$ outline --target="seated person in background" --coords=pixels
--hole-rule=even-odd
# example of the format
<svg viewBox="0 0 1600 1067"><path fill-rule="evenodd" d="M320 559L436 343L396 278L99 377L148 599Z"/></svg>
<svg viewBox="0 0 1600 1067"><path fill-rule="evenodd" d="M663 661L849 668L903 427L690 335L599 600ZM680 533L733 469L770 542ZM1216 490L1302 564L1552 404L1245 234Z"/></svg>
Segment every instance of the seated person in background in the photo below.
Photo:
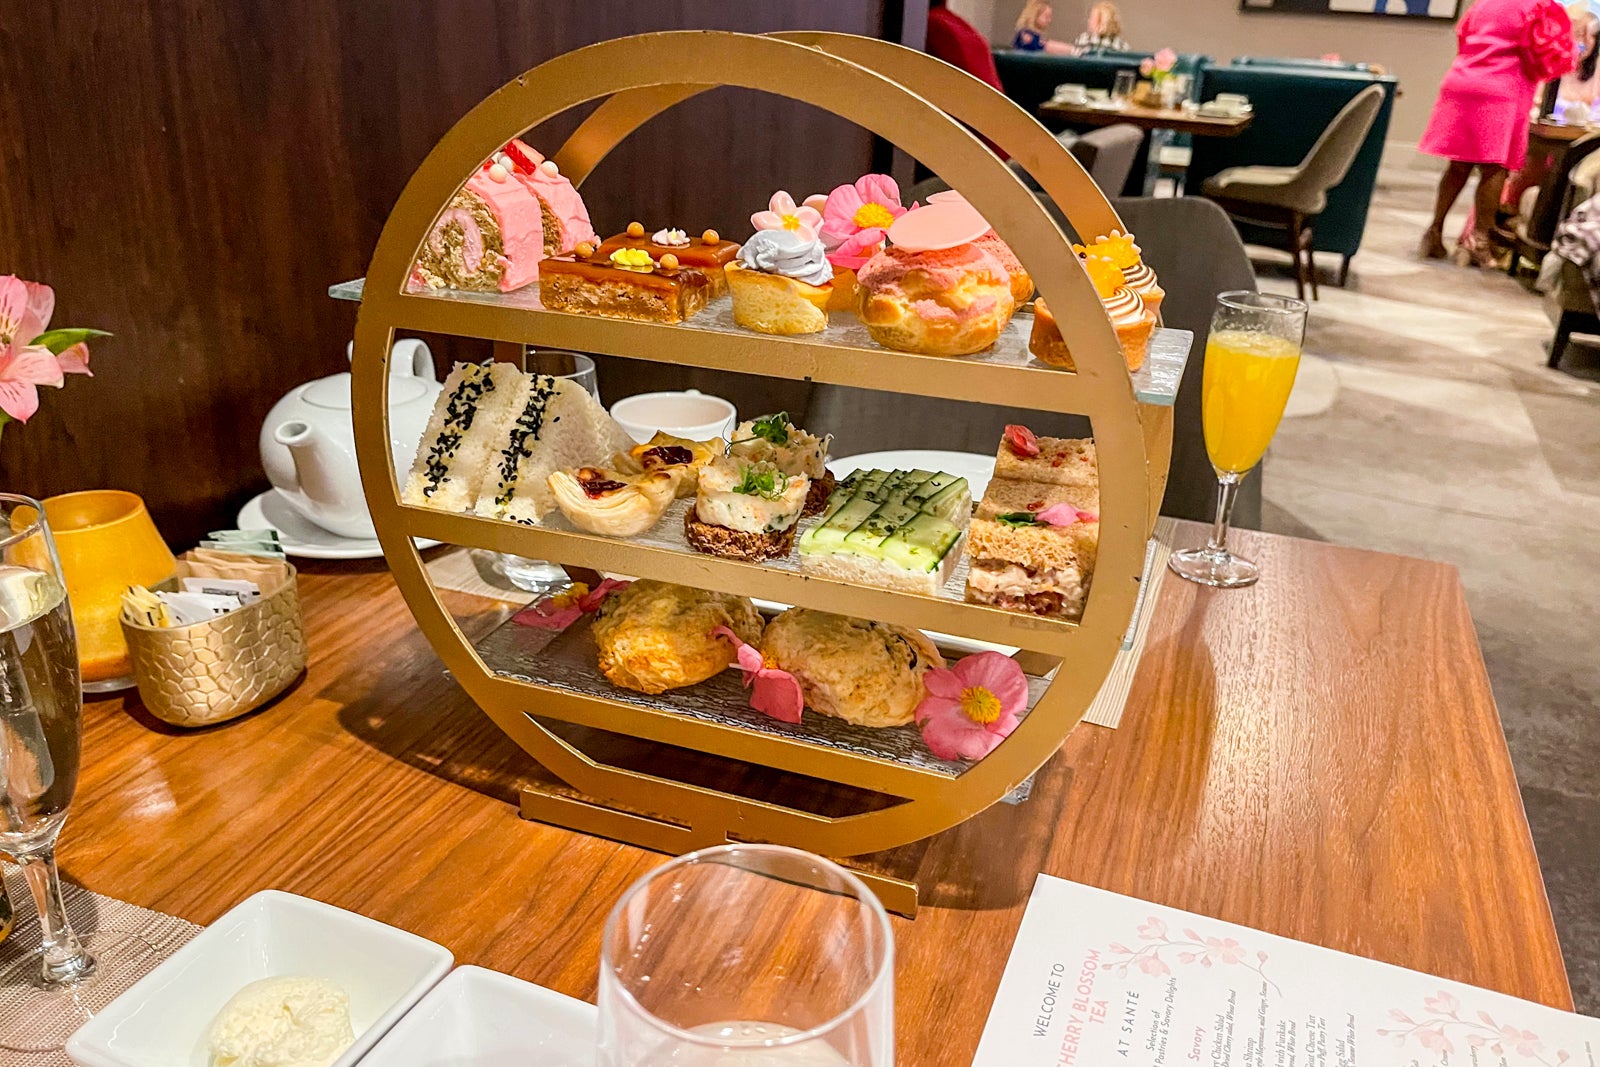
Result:
<svg viewBox="0 0 1600 1067"><path fill-rule="evenodd" d="M1597 75L1597 38L1600 34L1600 17L1584 9L1573 15L1573 33L1577 48L1577 68L1559 79L1554 114L1559 119L1581 124L1592 118L1592 107L1600 93L1600 79Z"/></svg>
<svg viewBox="0 0 1600 1067"><path fill-rule="evenodd" d="M1122 34L1122 25L1118 8L1108 0L1101 0L1090 9L1085 32L1079 34L1073 44L1074 51L1079 54L1094 50L1128 51L1128 45Z"/></svg>
<svg viewBox="0 0 1600 1067"><path fill-rule="evenodd" d="M1053 18L1053 9L1049 0L1027 0L1016 24L1016 30L1012 45L1014 49L1028 51L1045 51L1056 54L1074 54L1073 47L1062 42L1049 40L1046 35Z"/></svg>
<svg viewBox="0 0 1600 1067"><path fill-rule="evenodd" d="M947 8L945 0L931 0L926 33L926 49L928 53L958 68L1003 92L989 42L974 26Z"/></svg>

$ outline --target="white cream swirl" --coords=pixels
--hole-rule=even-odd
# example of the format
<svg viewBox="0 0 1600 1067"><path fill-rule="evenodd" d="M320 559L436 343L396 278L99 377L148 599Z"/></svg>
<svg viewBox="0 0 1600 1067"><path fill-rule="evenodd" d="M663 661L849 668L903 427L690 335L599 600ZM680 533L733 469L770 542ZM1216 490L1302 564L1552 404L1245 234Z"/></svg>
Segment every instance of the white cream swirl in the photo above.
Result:
<svg viewBox="0 0 1600 1067"><path fill-rule="evenodd" d="M739 250L738 259L741 265L750 269L776 274L816 286L831 283L833 272L821 240L807 240L791 230L758 230Z"/></svg>
<svg viewBox="0 0 1600 1067"><path fill-rule="evenodd" d="M1105 299L1104 303L1113 325L1117 327L1123 327L1137 325L1143 322L1146 313L1143 298L1133 289L1125 285L1117 288L1111 297Z"/></svg>
<svg viewBox="0 0 1600 1067"><path fill-rule="evenodd" d="M1154 271L1142 262L1138 262L1134 266L1122 268L1125 284L1142 294L1151 292L1158 287L1157 277Z"/></svg>
<svg viewBox="0 0 1600 1067"><path fill-rule="evenodd" d="M651 238L652 242L658 245L670 247L687 247L690 242L688 237L684 230L673 228L665 228L655 232Z"/></svg>

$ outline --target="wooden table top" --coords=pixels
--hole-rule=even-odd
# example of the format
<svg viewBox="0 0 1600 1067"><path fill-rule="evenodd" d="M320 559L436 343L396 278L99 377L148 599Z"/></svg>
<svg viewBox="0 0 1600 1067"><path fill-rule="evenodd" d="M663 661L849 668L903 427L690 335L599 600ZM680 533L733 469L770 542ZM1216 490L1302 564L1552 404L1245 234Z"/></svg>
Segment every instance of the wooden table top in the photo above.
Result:
<svg viewBox="0 0 1600 1067"><path fill-rule="evenodd" d="M1203 136L1233 137L1243 132L1253 122L1253 114L1232 117L1207 116L1177 108L1149 107L1130 104L1121 109L1097 108L1082 104L1047 101L1039 106L1039 112L1043 115L1079 124L1100 126L1127 123L1146 130L1159 128Z"/></svg>
<svg viewBox="0 0 1600 1067"><path fill-rule="evenodd" d="M1531 121L1529 127L1530 137L1550 142L1570 143L1580 139L1597 130L1595 126L1571 125L1545 121Z"/></svg>
<svg viewBox="0 0 1600 1067"><path fill-rule="evenodd" d="M1030 801L997 806L933 840L922 854L923 908L915 921L895 917L900 1062L921 1066L969 1064L1036 872L1051 874L1570 1009L1570 993L1522 805L1457 572L1443 564L1241 531L1237 547L1261 563L1265 579L1252 590L1214 591L1166 579L1121 728L1079 727L1039 775ZM662 860L657 854L518 818L517 791L540 771L446 678L381 563L305 565L301 580L311 654L308 676L270 709L230 725L187 733L160 725L133 700L101 699L86 706L85 769L61 848L64 875L94 890L205 924L261 888L287 889L358 911L447 945L460 963L478 963L592 1001L603 920L626 886ZM446 596L470 633L501 622L507 607L460 593ZM1180 541L1200 542L1201 528L1181 523Z"/></svg>

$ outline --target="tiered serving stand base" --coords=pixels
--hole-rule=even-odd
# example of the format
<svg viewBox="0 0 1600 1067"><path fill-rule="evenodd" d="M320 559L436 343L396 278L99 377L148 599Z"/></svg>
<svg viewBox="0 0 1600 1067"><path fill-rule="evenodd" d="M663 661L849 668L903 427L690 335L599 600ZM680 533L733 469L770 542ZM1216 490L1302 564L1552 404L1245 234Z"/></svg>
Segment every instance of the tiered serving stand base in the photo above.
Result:
<svg viewBox="0 0 1600 1067"><path fill-rule="evenodd" d="M334 287L334 294L360 299L353 386L358 456L369 505L390 567L419 625L456 679L495 722L560 782L523 792L524 816L671 853L732 840L770 840L841 858L896 849L949 828L1022 788L1080 720L1109 672L1134 609L1149 535L1166 480L1173 400L1192 336L1158 329L1146 367L1131 380L1101 303L1060 228L974 131L1003 148L1041 183L1080 234L1101 234L1120 225L1107 200L1074 160L1038 123L993 89L917 51L848 34L679 32L610 40L557 58L508 83L451 128L411 179L387 222L365 281ZM1081 622L1069 623L964 603L961 575L931 598L815 577L790 560L758 565L694 553L670 515L644 537L614 541L553 522L539 528L400 504L390 453L386 410L389 350L398 330L447 334L677 364L1089 416L1096 440L1101 480L1101 535L1094 579ZM1068 333L1078 370L1069 373L1037 363L1026 352L1032 315L1019 312L997 345L975 356L949 359L878 348L853 316L837 312L822 335L773 338L734 327L725 303L674 326L546 312L533 287L509 294L411 291L411 266L436 217L467 175L507 141L574 106L603 100L552 158L579 185L615 145L652 116L717 84L765 90L835 112L896 143L963 191L1019 256ZM516 626L473 643L446 609L412 537L560 561L574 575L625 574L910 626L1011 648L1030 676L1031 707L1011 737L975 764L934 759L912 727L869 731L809 714L798 728L751 713L733 674L654 698L613 687L600 676L584 623L554 637ZM912 915L918 902L915 880L863 870L890 909Z"/></svg>

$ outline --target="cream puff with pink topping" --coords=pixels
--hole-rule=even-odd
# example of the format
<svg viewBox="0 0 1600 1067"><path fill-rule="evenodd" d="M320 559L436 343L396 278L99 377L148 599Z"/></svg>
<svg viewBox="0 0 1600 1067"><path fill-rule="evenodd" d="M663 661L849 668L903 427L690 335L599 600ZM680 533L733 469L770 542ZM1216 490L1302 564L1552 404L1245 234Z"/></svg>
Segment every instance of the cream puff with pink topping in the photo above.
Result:
<svg viewBox="0 0 1600 1067"><path fill-rule="evenodd" d="M991 227L973 243L996 257L1007 270L1014 300L1019 308L1033 298L1035 288L1030 276L1015 254ZM964 196L955 190L947 190L930 195L929 203L967 203Z"/></svg>
<svg viewBox="0 0 1600 1067"><path fill-rule="evenodd" d="M973 242L989 229L987 223L965 203L928 204L903 215L888 229L889 246L858 270L858 313L876 342L894 350L939 355L969 355L995 343L1015 309L1009 276L1001 262Z"/></svg>

